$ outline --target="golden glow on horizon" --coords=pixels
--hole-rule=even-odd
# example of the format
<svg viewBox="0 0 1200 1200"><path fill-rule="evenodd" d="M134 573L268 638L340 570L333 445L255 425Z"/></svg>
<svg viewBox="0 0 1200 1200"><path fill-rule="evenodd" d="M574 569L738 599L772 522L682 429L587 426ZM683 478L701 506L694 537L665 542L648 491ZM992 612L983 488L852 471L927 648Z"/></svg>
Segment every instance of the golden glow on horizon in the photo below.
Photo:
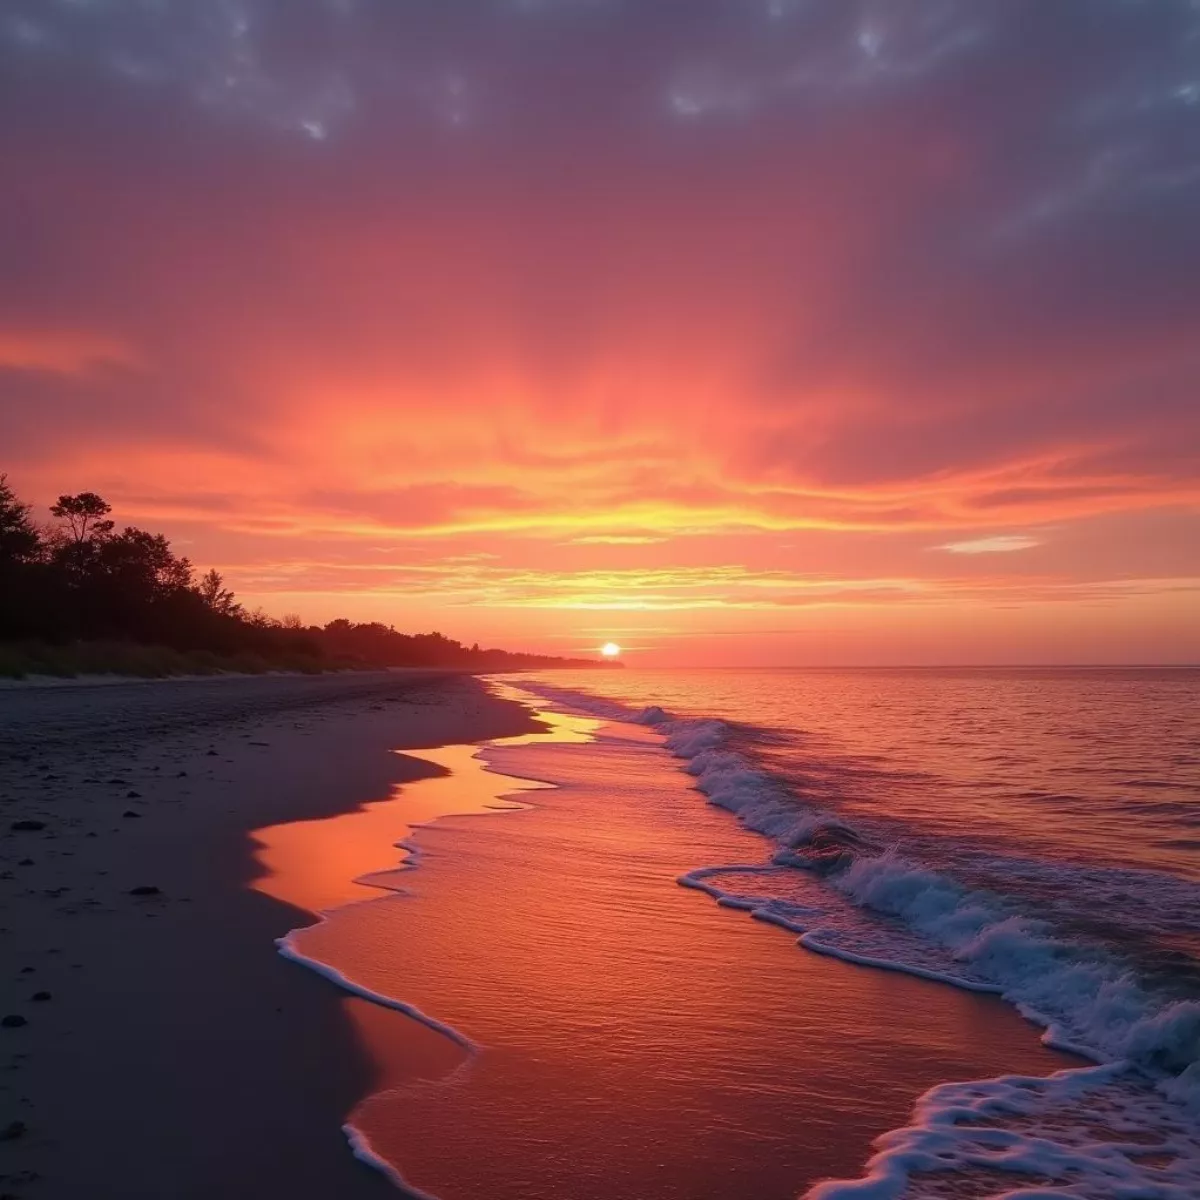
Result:
<svg viewBox="0 0 1200 1200"><path fill-rule="evenodd" d="M1009 133L917 101L918 79L884 108L854 100L828 127L805 115L796 154L780 155L774 116L757 135L732 137L719 113L636 127L537 121L502 154L481 107L447 153L392 153L413 131L367 120L353 138L331 133L318 154L263 153L246 136L198 138L220 189L197 193L193 167L164 163L143 188L136 157L83 152L67 108L27 136L39 167L10 202L39 216L39 286L0 310L1 471L39 519L62 492L98 491L120 524L162 533L202 571L215 567L246 608L320 624L341 616L523 651L618 660L620 636L638 666L808 662L1196 661L1200 656L1194 382L1194 304L1140 254L1145 224L1129 215L1129 244L1067 236L1070 209L1099 201L1088 189L1044 221L1041 171L1012 173ZM1154 300L1121 305L1077 268L1085 252L1095 271ZM69 197L84 193L95 219L80 225ZM980 255L964 273L959 252L968 240ZM505 139L522 125L505 101ZM546 84L558 96L557 49ZM752 127L758 101L737 118Z"/></svg>

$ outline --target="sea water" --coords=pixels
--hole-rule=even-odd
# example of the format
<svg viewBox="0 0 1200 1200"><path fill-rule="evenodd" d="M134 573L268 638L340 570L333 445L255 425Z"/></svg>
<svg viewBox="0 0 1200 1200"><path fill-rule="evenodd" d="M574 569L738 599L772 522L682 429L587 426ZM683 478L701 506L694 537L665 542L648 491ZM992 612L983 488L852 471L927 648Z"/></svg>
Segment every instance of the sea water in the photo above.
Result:
<svg viewBox="0 0 1200 1200"><path fill-rule="evenodd" d="M917 1197L1060 1196L1183 1199L1200 1195L1196 938L1200 915L1196 838L1200 814L1200 674L1189 672L630 671L506 679L496 685L562 716L568 731L484 747L470 769L407 790L424 804L437 788L452 812L456 788L491 772L497 798L536 779L555 786L520 797L515 811L440 820L405 843L421 852L415 869L373 878L384 897L334 910L320 925L291 935L283 948L361 995L382 997L452 1033L459 1058L420 1080L397 1076L359 1108L348 1127L357 1152L424 1192L440 1196Z"/></svg>
<svg viewBox="0 0 1200 1200"><path fill-rule="evenodd" d="M925 1098L914 1125L885 1144L869 1181L820 1193L895 1196L916 1167L998 1168L1052 1180L1082 1196L1200 1195L1196 1150L1200 1118L1200 672L1192 670L975 670L633 672L525 682L535 694L596 715L629 716L658 730L705 797L766 838L774 851L760 868L703 866L680 881L797 933L804 949L1002 995L1046 1030L1044 1040L1102 1064L1043 1083L1008 1079L944 1090ZM945 1180L924 1184L932 1196Z"/></svg>

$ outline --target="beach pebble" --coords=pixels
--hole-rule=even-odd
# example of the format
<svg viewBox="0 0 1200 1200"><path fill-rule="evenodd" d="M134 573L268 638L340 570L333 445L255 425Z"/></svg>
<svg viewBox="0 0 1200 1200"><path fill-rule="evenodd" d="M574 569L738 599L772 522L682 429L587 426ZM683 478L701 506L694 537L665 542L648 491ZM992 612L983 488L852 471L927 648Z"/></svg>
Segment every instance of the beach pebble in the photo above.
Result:
<svg viewBox="0 0 1200 1200"><path fill-rule="evenodd" d="M7 1028L19 1028L25 1026L28 1022L24 1016L17 1014L7 1014L0 1021L0 1027Z"/></svg>
<svg viewBox="0 0 1200 1200"><path fill-rule="evenodd" d="M127 794L126 798L132 799L136 799L141 798L141 794L134 790L130 790Z"/></svg>
<svg viewBox="0 0 1200 1200"><path fill-rule="evenodd" d="M42 821L33 819L22 819L12 823L11 828L13 832L38 831L45 829L46 823Z"/></svg>
<svg viewBox="0 0 1200 1200"><path fill-rule="evenodd" d="M132 810L125 810L122 815L125 818L141 818L142 814Z"/></svg>
<svg viewBox="0 0 1200 1200"><path fill-rule="evenodd" d="M157 886L149 885L140 885L130 889L129 895L144 896L157 895L161 894L160 890Z"/></svg>

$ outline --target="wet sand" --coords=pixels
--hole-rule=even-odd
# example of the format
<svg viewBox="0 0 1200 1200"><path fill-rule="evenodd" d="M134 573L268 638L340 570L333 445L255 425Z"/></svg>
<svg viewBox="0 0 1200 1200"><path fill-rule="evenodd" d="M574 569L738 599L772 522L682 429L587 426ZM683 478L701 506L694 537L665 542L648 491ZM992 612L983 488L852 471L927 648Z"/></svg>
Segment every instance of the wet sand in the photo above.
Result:
<svg viewBox="0 0 1200 1200"><path fill-rule="evenodd" d="M398 783L438 774L437 766L390 752L512 734L531 727L525 711L492 698L473 679L428 672L0 688L0 1014L14 1018L0 1032L0 1194L33 1200L293 1197L383 1197L396 1194L382 1177L352 1160L339 1127L351 1108L379 1082L379 1064L363 1044L357 1010L369 1007L279 957L273 940L312 916L248 886L261 871L249 831L268 824L347 813L388 796Z"/></svg>

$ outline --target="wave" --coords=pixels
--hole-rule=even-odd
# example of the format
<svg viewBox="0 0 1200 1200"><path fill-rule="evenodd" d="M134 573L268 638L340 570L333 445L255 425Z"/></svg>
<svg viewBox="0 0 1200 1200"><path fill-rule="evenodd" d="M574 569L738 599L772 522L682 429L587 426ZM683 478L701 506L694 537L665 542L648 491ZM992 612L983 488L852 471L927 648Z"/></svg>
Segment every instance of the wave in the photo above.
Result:
<svg viewBox="0 0 1200 1200"><path fill-rule="evenodd" d="M979 1195L1079 1196L1094 1200L1134 1196L1173 1200L1200 1196L1200 1148L1194 1118L1200 1114L1200 1001L1158 994L1107 947L1065 934L1049 922L1022 913L1012 897L965 886L948 874L874 844L862 831L811 802L735 748L742 729L716 719L676 719L658 706L636 711L584 693L523 681L524 691L603 719L636 722L656 729L705 797L775 844L773 854L764 866L707 866L687 873L677 882L795 933L806 949L1003 997L1044 1030L1043 1042L1101 1065L1061 1072L1047 1080L1011 1077L937 1087L920 1099L911 1125L881 1137L863 1180L819 1184L811 1200L892 1200L904 1194L911 1175L934 1171L1005 1172L1009 1183ZM1012 1171L1064 1180L1050 1188L1009 1192ZM1096 1113L1105 1110L1110 1129L1104 1137L1095 1135Z"/></svg>
<svg viewBox="0 0 1200 1200"><path fill-rule="evenodd" d="M276 946L281 956L307 967L348 993L382 1007L398 1011L444 1036L472 1053L479 1051L478 1044L452 1026L427 1014L412 1004L357 983L335 968L300 951L295 944L295 935L305 931L306 927L291 932L275 941Z"/></svg>
<svg viewBox="0 0 1200 1200"><path fill-rule="evenodd" d="M397 1189L413 1200L439 1200L435 1196L416 1187L405 1179L403 1175L390 1163L376 1152L366 1134L351 1124L347 1123L342 1126L343 1133L355 1158L379 1173Z"/></svg>
<svg viewBox="0 0 1200 1200"><path fill-rule="evenodd" d="M1200 1193L1200 1145L1194 1127L1175 1109L1128 1085L1118 1064L1057 1072L1049 1077L1003 1076L980 1082L942 1084L919 1098L910 1125L878 1137L863 1179L818 1183L804 1200L892 1200L896 1197L965 1195L1028 1200L1194 1200ZM1014 1186L1021 1175L1055 1181L1044 1185ZM953 1191L939 1188L947 1172L955 1172ZM969 1181L971 1191L958 1190Z"/></svg>

